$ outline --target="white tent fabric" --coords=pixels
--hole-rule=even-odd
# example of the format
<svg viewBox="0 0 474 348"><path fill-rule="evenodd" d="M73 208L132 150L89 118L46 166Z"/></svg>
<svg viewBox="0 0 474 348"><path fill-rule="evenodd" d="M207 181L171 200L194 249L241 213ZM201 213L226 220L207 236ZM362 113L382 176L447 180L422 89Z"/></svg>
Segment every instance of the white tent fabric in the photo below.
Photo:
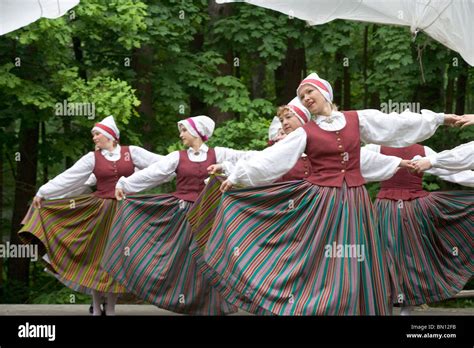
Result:
<svg viewBox="0 0 474 348"><path fill-rule="evenodd" d="M79 0L0 0L0 35L2 35L27 25L43 17L53 19L61 16L79 3Z"/></svg>
<svg viewBox="0 0 474 348"><path fill-rule="evenodd" d="M421 30L444 45L460 54L469 65L474 66L474 0L468 0L245 0L245 2L258 6L278 11L291 16L307 21L312 25L324 24L336 19L342 19L378 23L409 26L413 33ZM234 0L216 0L220 3L239 2Z"/></svg>

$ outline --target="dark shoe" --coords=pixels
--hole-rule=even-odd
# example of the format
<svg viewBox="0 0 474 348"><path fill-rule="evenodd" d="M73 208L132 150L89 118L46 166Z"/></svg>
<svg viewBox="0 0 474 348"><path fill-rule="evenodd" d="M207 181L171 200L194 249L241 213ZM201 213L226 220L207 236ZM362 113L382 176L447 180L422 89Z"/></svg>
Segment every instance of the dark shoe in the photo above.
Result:
<svg viewBox="0 0 474 348"><path fill-rule="evenodd" d="M89 313L92 314L93 314L93 304L91 304L89 308Z"/></svg>

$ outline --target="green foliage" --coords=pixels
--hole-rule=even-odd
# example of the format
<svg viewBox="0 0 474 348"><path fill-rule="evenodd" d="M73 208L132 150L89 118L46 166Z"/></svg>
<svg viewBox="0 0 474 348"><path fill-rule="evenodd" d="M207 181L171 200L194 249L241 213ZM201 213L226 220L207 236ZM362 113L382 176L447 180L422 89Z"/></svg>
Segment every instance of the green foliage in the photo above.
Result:
<svg viewBox="0 0 474 348"><path fill-rule="evenodd" d="M270 120L260 117L251 116L249 117L245 117L242 121L232 120L226 122L221 126L215 130L213 137L209 141L209 146L221 146L235 149L246 150L260 150L266 147L268 138L268 128L270 124Z"/></svg>
<svg viewBox="0 0 474 348"><path fill-rule="evenodd" d="M31 282L28 303L43 304L83 304L90 303L90 296L88 295L76 292L68 288L60 282L52 275L44 271L44 266L40 263L33 263L30 268L31 276Z"/></svg>
<svg viewBox="0 0 474 348"><path fill-rule="evenodd" d="M138 117L136 107L141 104L134 93L135 91L127 82L112 78L98 72L97 76L87 81L85 81L77 76L77 68L59 71L53 81L63 86L60 90L68 96L68 102L73 103L90 103L94 104L97 117L100 119L109 115L113 115L118 124L128 124L132 116Z"/></svg>
<svg viewBox="0 0 474 348"><path fill-rule="evenodd" d="M70 16L73 21L77 35L88 45L95 48L100 49L104 44L109 45L115 43L127 50L140 46L142 42L146 39L146 34L147 26L146 21L148 16L146 4L142 1L130 0L82 0L80 5L73 9L74 15Z"/></svg>

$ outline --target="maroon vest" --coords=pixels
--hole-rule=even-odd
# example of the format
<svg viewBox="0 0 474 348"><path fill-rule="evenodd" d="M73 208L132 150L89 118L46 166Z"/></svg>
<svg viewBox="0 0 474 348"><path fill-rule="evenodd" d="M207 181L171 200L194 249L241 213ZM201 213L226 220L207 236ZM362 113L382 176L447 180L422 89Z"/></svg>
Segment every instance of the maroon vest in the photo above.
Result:
<svg viewBox="0 0 474 348"><path fill-rule="evenodd" d="M381 199L404 200L410 200L429 195L430 194L422 189L422 180L423 174L418 174L415 172L411 172L405 168L400 168L393 177L381 183L381 189L377 195L377 198ZM424 146L417 144L415 144L407 147L395 148L381 146L381 153L385 155L396 156L406 160L411 160L414 156L418 155L425 157Z"/></svg>
<svg viewBox="0 0 474 348"><path fill-rule="evenodd" d="M115 198L115 186L121 176L128 177L134 173L134 166L128 146L121 146L121 158L117 161L108 161L100 152L100 150L94 152L95 158L95 166L93 172L97 179L96 190L93 195L102 198Z"/></svg>
<svg viewBox="0 0 474 348"><path fill-rule="evenodd" d="M205 186L204 180L209 176L207 169L210 165L216 164L216 160L215 149L209 148L206 161L200 162L192 162L189 158L186 150L179 151L179 163L176 172L177 177L176 186L176 191L172 194L177 198L186 201L194 202L197 198Z"/></svg>
<svg viewBox="0 0 474 348"><path fill-rule="evenodd" d="M312 175L305 179L310 182L319 186L342 187L344 180L349 187L354 187L363 185L365 181L360 171L360 137L358 116L356 111L343 112L346 120L346 124L344 128L339 131L327 131L322 129L314 122L310 122L303 126L307 134L307 141L305 153L308 154L312 170Z"/></svg>
<svg viewBox="0 0 474 348"><path fill-rule="evenodd" d="M301 180L311 176L312 172L312 168L308 156L304 156L306 157L300 157L295 166L288 172L275 182L282 182L296 180Z"/></svg>

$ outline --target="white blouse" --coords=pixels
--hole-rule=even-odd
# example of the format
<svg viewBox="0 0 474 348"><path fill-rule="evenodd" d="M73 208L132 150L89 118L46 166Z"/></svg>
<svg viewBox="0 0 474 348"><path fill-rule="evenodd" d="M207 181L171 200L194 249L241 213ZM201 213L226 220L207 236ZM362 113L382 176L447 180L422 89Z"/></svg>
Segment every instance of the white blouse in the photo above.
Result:
<svg viewBox="0 0 474 348"><path fill-rule="evenodd" d="M474 187L474 171L470 170L458 171L460 170L451 170L436 168L432 168L425 172L429 174L435 175L446 181L447 181L470 187ZM368 150L375 152L380 153L380 145L373 144L369 144L365 146ZM424 146L425 154L429 157L438 154L428 146ZM423 158L418 155L412 159L418 159Z"/></svg>
<svg viewBox="0 0 474 348"><path fill-rule="evenodd" d="M73 166L41 186L36 195L45 199L57 198L70 196L71 191L80 194L87 191L87 185L95 185L95 177L92 173L95 166L95 157L94 152L90 152L78 160ZM134 166L139 169L142 169L164 157L162 155L155 154L137 146L129 146L132 159ZM109 161L117 161L122 156L120 152L121 148L118 144L113 151L101 150L101 154Z"/></svg>
<svg viewBox="0 0 474 348"><path fill-rule="evenodd" d="M377 110L370 109L357 111L358 116L361 142L370 143L375 143L388 146L399 147L407 146L429 138L444 121L444 113L436 113L423 109L421 114L414 113L407 111L399 114L395 113L385 114ZM235 169L227 179L234 184L241 184L247 186L256 186L271 183L291 169L305 150L307 138L305 130L301 127L292 132L282 140L271 146L257 153L249 159L239 161ZM329 131L337 131L345 127L346 121L344 116L341 112L333 111L330 117L318 116L314 121L323 129Z"/></svg>
<svg viewBox="0 0 474 348"><path fill-rule="evenodd" d="M451 170L465 170L474 169L474 140L468 143L462 144L450 150L446 150L439 153L427 154L427 158L429 159L431 163L434 168L441 168Z"/></svg>
<svg viewBox="0 0 474 348"><path fill-rule="evenodd" d="M127 178L121 176L115 188L121 188L126 193L136 193L159 185L169 180L174 176L179 163L179 151L174 151L161 159L160 161L154 163L145 169L135 173ZM220 147L215 147L216 163L221 163L225 161L233 163L237 162L241 158L247 158L253 152L247 151L236 150ZM196 154L191 147L186 151L191 162L202 162L206 161L209 148L206 144L202 145Z"/></svg>
<svg viewBox="0 0 474 348"><path fill-rule="evenodd" d="M398 169L402 159L395 156L389 156L372 151L369 151L362 146L360 156L360 164L361 174L366 182L383 181L392 177ZM228 176L235 170L235 166L227 162L223 163L224 174ZM306 157L307 155L303 153L301 157Z"/></svg>

